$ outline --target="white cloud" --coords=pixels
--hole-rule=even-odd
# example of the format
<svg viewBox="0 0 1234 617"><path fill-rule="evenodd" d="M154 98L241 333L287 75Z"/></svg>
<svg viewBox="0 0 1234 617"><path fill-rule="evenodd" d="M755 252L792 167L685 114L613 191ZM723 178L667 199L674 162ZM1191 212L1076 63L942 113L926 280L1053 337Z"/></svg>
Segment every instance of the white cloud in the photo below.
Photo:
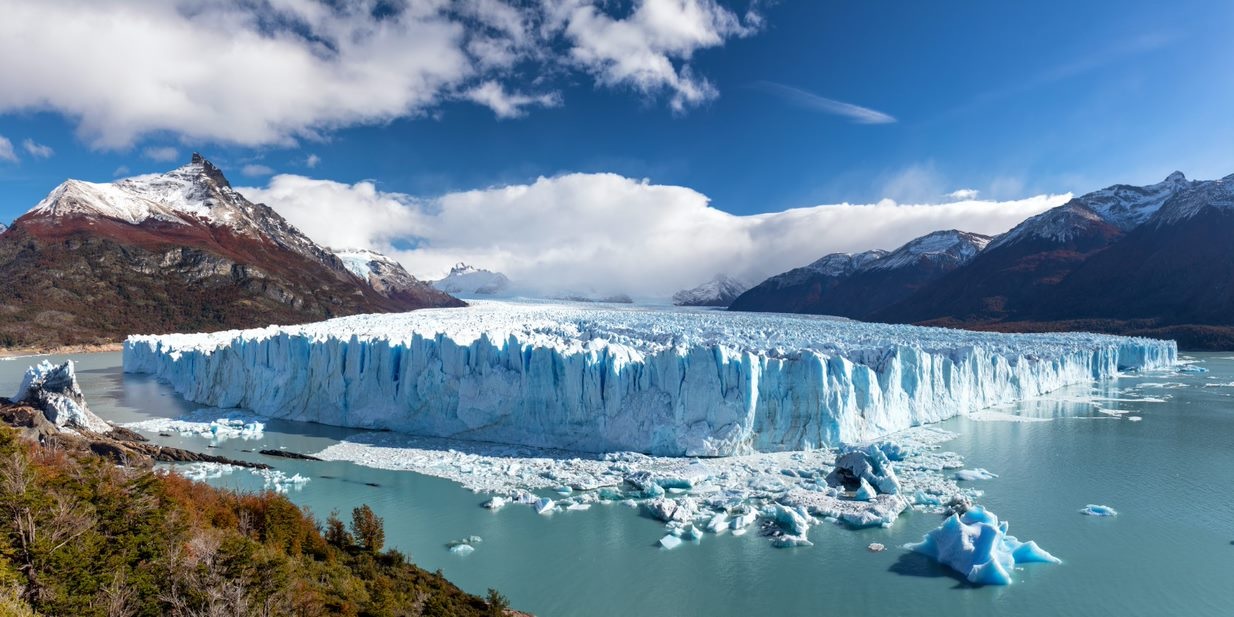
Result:
<svg viewBox="0 0 1234 617"><path fill-rule="evenodd" d="M172 134L186 143L216 142L249 146L289 143L341 127L376 123L428 113L442 101L454 100L490 81L509 82L525 75L581 69L603 86L631 88L650 97L667 94L672 108L679 111L715 96L716 87L691 69L690 61L697 50L722 46L730 38L749 35L761 21L756 13L740 18L712 0L637 0L632 8L602 0L545 0L539 4L504 0L408 0L396 3L373 0L334 3L294 0L5 0L0 29L0 113L22 110L53 110L76 120L79 136L98 149L124 149L148 135ZM499 114L545 101L489 103Z"/></svg>
<svg viewBox="0 0 1234 617"><path fill-rule="evenodd" d="M488 107L500 118L516 118L526 115L525 108L533 106L548 107L558 107L561 103L561 96L555 92L536 95L531 95L507 92L502 84L494 80L489 80L463 93L463 98Z"/></svg>
<svg viewBox="0 0 1234 617"><path fill-rule="evenodd" d="M33 157L46 159L52 157L54 154L54 150L49 146L38 143L27 137L22 143L23 149Z"/></svg>
<svg viewBox="0 0 1234 617"><path fill-rule="evenodd" d="M148 147L144 149L143 156L151 160L161 162L169 162L178 160L180 156L178 149L168 146L163 147Z"/></svg>
<svg viewBox="0 0 1234 617"><path fill-rule="evenodd" d="M251 177L266 176L273 174L273 169L268 166L259 164L247 164L242 167L241 172L243 175Z"/></svg>
<svg viewBox="0 0 1234 617"><path fill-rule="evenodd" d="M416 275L426 278L441 277L457 260L505 272L518 283L540 291L588 288L662 298L681 288L697 285L721 271L754 281L805 264L831 252L891 248L932 230L956 228L985 233L1001 233L1025 218L1066 201L1070 195L1039 196L1010 202L971 201L918 205L899 205L889 199L874 205L824 205L750 216L736 216L711 207L707 196L687 187L653 184L612 174L568 174L519 185L453 193L430 199L380 191L370 182L347 184L292 175L275 176L265 188L241 188L251 199L269 204L312 237L329 245L371 247L393 253ZM395 252L393 246L415 246Z"/></svg>
<svg viewBox="0 0 1234 617"><path fill-rule="evenodd" d="M858 124L885 124L897 122L896 118L886 113L850 103L827 98L801 89L786 85L772 82L762 81L751 84L756 88L772 94L798 106L811 110L845 117Z"/></svg>
<svg viewBox="0 0 1234 617"><path fill-rule="evenodd" d="M310 169L315 168L319 164L321 160L319 156L315 154L309 154L305 161L305 165Z"/></svg>
<svg viewBox="0 0 1234 617"><path fill-rule="evenodd" d="M113 177L120 177L127 176L131 172L130 168L122 164L113 171Z"/></svg>
<svg viewBox="0 0 1234 617"><path fill-rule="evenodd" d="M587 0L558 0L544 3L549 7L546 16L551 27L560 27L570 44L569 54L575 64L592 74L602 86L629 87L650 96L667 91L670 95L670 107L679 112L714 98L719 93L711 82L694 74L690 61L696 51L722 45L730 38L750 36L761 26L761 20L756 12L750 11L744 20L712 0L639 0L628 17L620 18L609 15L596 2Z"/></svg>
<svg viewBox="0 0 1234 617"><path fill-rule="evenodd" d="M952 191L945 196L958 201L974 200L978 198L979 194L979 190L968 188L963 188Z"/></svg>
<svg viewBox="0 0 1234 617"><path fill-rule="evenodd" d="M19 159L14 150L12 142L4 136L0 135L0 161L7 161L17 163Z"/></svg>

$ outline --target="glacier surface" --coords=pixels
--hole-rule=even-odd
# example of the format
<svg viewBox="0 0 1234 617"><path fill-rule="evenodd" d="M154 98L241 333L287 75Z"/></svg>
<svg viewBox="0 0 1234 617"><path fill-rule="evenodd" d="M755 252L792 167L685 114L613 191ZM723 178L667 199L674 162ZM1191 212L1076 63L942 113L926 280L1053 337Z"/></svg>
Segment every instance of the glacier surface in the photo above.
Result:
<svg viewBox="0 0 1234 617"><path fill-rule="evenodd" d="M401 314L351 316L313 324L211 333L129 337L123 351L125 372L157 375L190 401L223 408L244 408L269 417L434 436L590 452L632 451L671 456L726 456L761 451L799 450L869 441L902 429L1116 375L1121 370L1154 369L1172 365L1178 359L1174 342L1090 334L1000 334L855 322L823 317L488 301L463 309L433 309Z"/></svg>

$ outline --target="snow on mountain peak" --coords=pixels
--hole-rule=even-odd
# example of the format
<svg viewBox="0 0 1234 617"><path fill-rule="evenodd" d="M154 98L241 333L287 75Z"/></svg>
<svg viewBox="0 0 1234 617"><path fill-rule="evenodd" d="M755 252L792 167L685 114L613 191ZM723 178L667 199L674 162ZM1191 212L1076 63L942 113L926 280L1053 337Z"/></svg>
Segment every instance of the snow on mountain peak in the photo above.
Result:
<svg viewBox="0 0 1234 617"><path fill-rule="evenodd" d="M966 262L986 247L992 238L984 235L956 230L944 230L930 233L913 240L881 258L868 264L864 269L877 270L892 270L912 265L922 261L950 261L958 265Z"/></svg>
<svg viewBox="0 0 1234 617"><path fill-rule="evenodd" d="M874 262L886 256L887 251L876 249L857 253L834 253L825 256L807 266L806 269L828 276L838 277L848 275L856 271L864 269Z"/></svg>
<svg viewBox="0 0 1234 617"><path fill-rule="evenodd" d="M1234 210L1234 174L1219 180L1189 182L1187 189L1172 196L1160 209L1153 218L1154 223L1159 226L1185 220L1209 208Z"/></svg>
<svg viewBox="0 0 1234 617"><path fill-rule="evenodd" d="M672 296L673 304L680 306L718 306L725 307L748 289L749 285L733 277L720 273L707 282L697 287L679 291Z"/></svg>
<svg viewBox="0 0 1234 617"><path fill-rule="evenodd" d="M477 295L496 295L508 290L510 286L510 281L504 274L474 267L459 261L446 277L429 283L440 291L452 294Z"/></svg>

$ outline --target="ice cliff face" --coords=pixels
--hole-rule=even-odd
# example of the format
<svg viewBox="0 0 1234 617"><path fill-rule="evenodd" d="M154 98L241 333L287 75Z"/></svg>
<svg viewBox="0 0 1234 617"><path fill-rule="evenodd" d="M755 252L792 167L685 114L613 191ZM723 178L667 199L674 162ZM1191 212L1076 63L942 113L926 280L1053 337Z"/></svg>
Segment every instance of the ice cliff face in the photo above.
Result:
<svg viewBox="0 0 1234 617"><path fill-rule="evenodd" d="M1121 369L1152 369L1174 363L1178 352L1172 342L1086 334L1011 335L853 322L806 316L484 302L463 310L427 310L404 314L347 317L308 325L203 334L129 337L124 346L125 371L152 374L168 382L188 400L214 406L246 408L271 417L438 436L587 451L636 451L666 455L726 456L740 453L810 448L873 439L890 432L1079 383L1111 377Z"/></svg>

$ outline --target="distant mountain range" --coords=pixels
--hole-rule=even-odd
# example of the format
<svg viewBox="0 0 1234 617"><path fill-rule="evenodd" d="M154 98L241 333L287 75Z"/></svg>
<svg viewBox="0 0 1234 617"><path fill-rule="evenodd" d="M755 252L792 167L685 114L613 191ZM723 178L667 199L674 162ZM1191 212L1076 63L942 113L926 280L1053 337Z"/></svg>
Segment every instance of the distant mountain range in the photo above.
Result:
<svg viewBox="0 0 1234 617"><path fill-rule="evenodd" d="M934 232L893 251L829 255L808 266L772 277L735 299L730 309L834 314L864 320L1014 331L1085 330L1175 338L1186 348L1232 348L1234 340L1234 175L1211 181L1191 181L1176 171L1160 183L1146 186L1118 185L1090 193L1029 219L994 239L956 231Z"/></svg>
<svg viewBox="0 0 1234 617"><path fill-rule="evenodd" d="M343 258L310 240L268 206L251 203L233 188L218 168L195 153L189 164L169 172L106 183L67 180L0 235L0 343L7 347L112 342L129 334L210 330L312 321L345 314L402 311L426 307L463 306L462 302L411 277L400 265L374 253L343 252Z"/></svg>
<svg viewBox="0 0 1234 617"><path fill-rule="evenodd" d="M460 262L454 266L448 274L441 279L431 282L432 286L439 290L453 294L476 295L485 295L490 296L503 294L510 290L510 281L504 274L474 267Z"/></svg>

